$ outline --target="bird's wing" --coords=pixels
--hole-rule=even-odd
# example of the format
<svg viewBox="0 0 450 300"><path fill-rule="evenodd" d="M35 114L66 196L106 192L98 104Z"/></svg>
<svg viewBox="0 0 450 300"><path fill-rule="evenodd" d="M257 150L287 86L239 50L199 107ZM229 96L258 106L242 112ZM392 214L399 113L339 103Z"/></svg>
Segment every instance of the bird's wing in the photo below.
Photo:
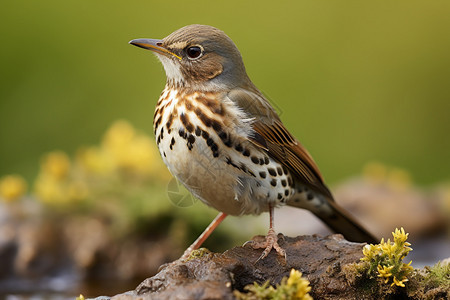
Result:
<svg viewBox="0 0 450 300"><path fill-rule="evenodd" d="M253 119L254 136L251 137L252 142L259 147L268 152L269 156L277 160L289 169L295 177L301 180L304 184L326 196L330 199L334 199L324 183L318 167L311 156L308 152L295 137L293 137L283 124L270 104L263 96L258 93L242 89L234 89L228 93L228 97Z"/></svg>

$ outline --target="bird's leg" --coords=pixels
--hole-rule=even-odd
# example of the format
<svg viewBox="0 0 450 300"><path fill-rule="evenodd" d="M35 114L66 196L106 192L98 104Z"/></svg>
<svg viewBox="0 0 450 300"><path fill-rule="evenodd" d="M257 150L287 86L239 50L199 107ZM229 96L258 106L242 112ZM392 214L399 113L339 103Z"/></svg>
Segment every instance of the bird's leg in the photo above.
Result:
<svg viewBox="0 0 450 300"><path fill-rule="evenodd" d="M257 249L265 248L264 249L264 250L260 257L259 257L257 261L258 261L265 258L269 254L273 247L277 252L278 254L282 256L286 261L286 253L284 249L279 246L278 241L278 237L274 229L274 208L273 206L269 204L269 209L270 223L269 230L265 238L265 242L260 242L252 241L251 244L252 248Z"/></svg>
<svg viewBox="0 0 450 300"><path fill-rule="evenodd" d="M227 214L220 212L215 218L202 233L185 251L183 255L182 255L180 259L185 260L189 257L192 251L198 249L216 228L225 218Z"/></svg>

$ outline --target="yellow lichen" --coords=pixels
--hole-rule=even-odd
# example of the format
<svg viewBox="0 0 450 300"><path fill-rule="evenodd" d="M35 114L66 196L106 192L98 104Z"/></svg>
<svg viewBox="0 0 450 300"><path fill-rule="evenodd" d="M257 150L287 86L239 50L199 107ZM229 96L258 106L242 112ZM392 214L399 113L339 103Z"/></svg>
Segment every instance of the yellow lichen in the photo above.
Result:
<svg viewBox="0 0 450 300"><path fill-rule="evenodd" d="M133 173L138 175L147 176L151 174L157 174L163 178L171 178L166 168L162 166L159 156L153 141L147 135L137 132L131 124L124 120L120 120L113 123L113 125L108 129L103 138L100 149L95 152L91 149L90 152L86 152L83 158L82 163L92 169L111 169L115 171L124 171Z"/></svg>
<svg viewBox="0 0 450 300"><path fill-rule="evenodd" d="M389 277L393 276L391 272L394 267L395 266L384 266L378 265L377 268L378 274L379 272L378 277L379 277L385 278L385 282L386 284L389 280Z"/></svg>
<svg viewBox="0 0 450 300"><path fill-rule="evenodd" d="M15 201L19 199L25 195L27 189L27 185L25 180L21 176L17 175L9 175L1 178L0 181L0 198L7 202L11 202Z"/></svg>
<svg viewBox="0 0 450 300"><path fill-rule="evenodd" d="M383 182L386 179L387 175L387 167L383 164L376 162L370 162L369 164L368 162L364 168L363 173L364 179L370 182L375 183Z"/></svg>
<svg viewBox="0 0 450 300"><path fill-rule="evenodd" d="M411 186L411 175L406 171L402 169L398 168L394 168L389 172L387 180L388 184L388 185L397 190L405 190Z"/></svg>
<svg viewBox="0 0 450 300"><path fill-rule="evenodd" d="M271 286L269 281L268 281L261 285L257 284L256 282L252 285L247 285L244 289L248 292L244 293L238 291L234 291L235 297L240 300L279 299L302 300L312 300L313 298L308 294L311 289L309 285L309 281L302 277L302 273L294 269L292 269L288 278L284 277L281 281L281 283L275 287Z"/></svg>
<svg viewBox="0 0 450 300"><path fill-rule="evenodd" d="M83 171L89 174L93 174L104 175L109 173L113 171L114 167L111 158L104 154L103 148L95 147L82 147L77 152L76 161Z"/></svg>
<svg viewBox="0 0 450 300"><path fill-rule="evenodd" d="M153 180L164 181L170 179L170 174L160 160L154 141L148 136L136 131L132 125L126 121L120 120L113 123L105 134L100 146L90 146L79 149L73 161L69 157L66 153L59 151L52 152L44 156L38 176L34 184L34 193L40 201L49 204L63 204L86 200L90 197L98 197L98 195L105 195L105 192L110 191L122 183L139 182Z"/></svg>
<svg viewBox="0 0 450 300"><path fill-rule="evenodd" d="M376 162L372 162L365 165L363 172L363 177L367 182L378 185L382 184L387 186L394 190L402 191L411 186L411 178L410 174L406 171L400 168L387 166L381 163Z"/></svg>
<svg viewBox="0 0 450 300"><path fill-rule="evenodd" d="M363 250L364 257L361 259L364 269L370 277L379 277L384 280L384 284L391 281L391 286L405 287L405 283L408 281L408 277L411 273L413 269L410 262L407 264L403 263L403 260L412 248L408 247L412 245L406 241L409 234L405 232L403 228L397 229L392 233L393 237L393 242L391 242L389 238L386 243L383 238L380 243L376 245L371 244L364 247Z"/></svg>
<svg viewBox="0 0 450 300"><path fill-rule="evenodd" d="M209 249L205 248L198 248L200 249L193 250L190 254L186 261L188 261L193 259L200 258L212 252Z"/></svg>
<svg viewBox="0 0 450 300"><path fill-rule="evenodd" d="M293 296L295 296L291 299L300 299L307 300L311 299L312 300L312 297L308 294L311 289L309 285L309 281L303 278L302 279L302 274L301 272L294 269L292 269L286 285L287 285L288 290L295 290L295 292L293 292Z"/></svg>
<svg viewBox="0 0 450 300"><path fill-rule="evenodd" d="M66 178L69 174L71 166L70 160L67 154L61 151L55 151L46 155L42 161L41 166L41 173L56 180L62 180Z"/></svg>

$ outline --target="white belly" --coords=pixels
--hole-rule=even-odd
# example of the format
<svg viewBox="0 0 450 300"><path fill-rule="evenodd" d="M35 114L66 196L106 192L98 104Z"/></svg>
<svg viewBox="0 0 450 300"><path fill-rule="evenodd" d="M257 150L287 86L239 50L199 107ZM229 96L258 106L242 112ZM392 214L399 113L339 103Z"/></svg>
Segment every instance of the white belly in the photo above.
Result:
<svg viewBox="0 0 450 300"><path fill-rule="evenodd" d="M207 126L191 111L182 106L173 109L175 101L170 101L170 93L166 100L171 103L164 108L162 120L157 124L155 130L158 145L162 158L172 174L190 190L200 200L218 210L230 215L257 214L268 210L268 204L276 205L286 201L293 194L293 190L288 183L292 182L288 171L282 168L280 164L268 157L266 153L248 141L248 133L251 127L246 123L240 124L236 128L226 127L226 132L230 132L230 140L221 138L218 132ZM190 132L185 129L186 118L192 126ZM167 126L170 114L172 115L169 130Z"/></svg>

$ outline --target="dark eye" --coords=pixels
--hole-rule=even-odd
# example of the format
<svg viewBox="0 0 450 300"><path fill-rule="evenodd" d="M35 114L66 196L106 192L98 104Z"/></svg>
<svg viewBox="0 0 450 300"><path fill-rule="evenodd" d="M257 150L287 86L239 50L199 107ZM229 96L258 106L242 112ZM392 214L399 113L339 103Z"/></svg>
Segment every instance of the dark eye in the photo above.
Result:
<svg viewBox="0 0 450 300"><path fill-rule="evenodd" d="M193 46L186 49L186 52L189 58L194 59L200 57L202 53L202 49L200 47L196 46Z"/></svg>

